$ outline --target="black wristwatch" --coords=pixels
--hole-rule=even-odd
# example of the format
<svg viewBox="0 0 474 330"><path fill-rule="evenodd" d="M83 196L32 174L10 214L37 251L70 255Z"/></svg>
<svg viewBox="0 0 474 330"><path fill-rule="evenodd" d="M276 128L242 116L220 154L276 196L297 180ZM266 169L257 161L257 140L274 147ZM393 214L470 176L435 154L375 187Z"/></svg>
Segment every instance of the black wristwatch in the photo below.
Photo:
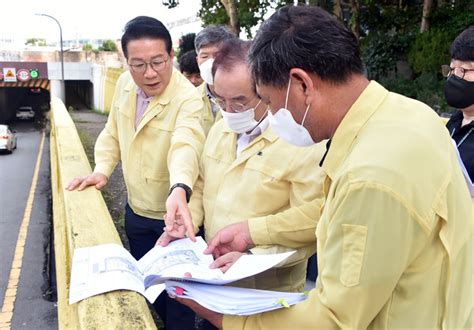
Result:
<svg viewBox="0 0 474 330"><path fill-rule="evenodd" d="M176 183L170 188L168 196L170 195L175 188L179 187L184 189L186 193L186 199L187 203L189 203L192 193L192 189L188 186L186 184L180 183Z"/></svg>

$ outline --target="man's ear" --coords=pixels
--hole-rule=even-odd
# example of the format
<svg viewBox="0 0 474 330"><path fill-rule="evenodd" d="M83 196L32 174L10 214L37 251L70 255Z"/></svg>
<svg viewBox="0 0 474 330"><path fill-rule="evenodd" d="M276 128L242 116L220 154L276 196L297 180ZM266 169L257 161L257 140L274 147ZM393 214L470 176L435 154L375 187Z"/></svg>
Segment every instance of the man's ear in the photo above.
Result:
<svg viewBox="0 0 474 330"><path fill-rule="evenodd" d="M172 47L170 54L170 58L173 62L174 58L175 53L173 48Z"/></svg>
<svg viewBox="0 0 474 330"><path fill-rule="evenodd" d="M312 78L305 70L298 68L294 68L290 70L290 75L292 80L292 84L295 84L301 93L303 93L306 100L307 105L311 104L313 100L315 89L314 83Z"/></svg>

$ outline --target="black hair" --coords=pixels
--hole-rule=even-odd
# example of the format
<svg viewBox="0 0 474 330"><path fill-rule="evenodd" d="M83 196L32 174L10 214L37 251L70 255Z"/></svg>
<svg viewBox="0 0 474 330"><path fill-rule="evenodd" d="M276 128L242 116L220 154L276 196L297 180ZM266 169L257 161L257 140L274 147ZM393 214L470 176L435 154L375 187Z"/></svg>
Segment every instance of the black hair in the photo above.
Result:
<svg viewBox="0 0 474 330"><path fill-rule="evenodd" d="M186 52L182 55L181 56L179 60L179 67L181 72L186 72L190 74L199 73L200 73L196 57L197 55L194 49Z"/></svg>
<svg viewBox="0 0 474 330"><path fill-rule="evenodd" d="M339 84L345 82L353 74L363 74L364 70L357 40L353 33L334 17L319 7L307 6L287 6L281 8L263 23L256 36L249 53L249 59L253 76L257 83L278 87L283 87L288 83L290 69L299 68L317 75L321 80Z"/></svg>
<svg viewBox="0 0 474 330"><path fill-rule="evenodd" d="M130 41L135 40L146 38L156 39L160 39L164 41L168 54L171 54L172 44L171 36L169 32L162 22L154 18L146 16L139 16L126 23L124 30L124 33L121 39L122 50L124 54L125 58L128 58L128 51L127 46Z"/></svg>
<svg viewBox="0 0 474 330"><path fill-rule="evenodd" d="M452 59L456 60L465 61L474 61L474 24L466 29L460 34L456 38L453 43L451 49L451 55Z"/></svg>

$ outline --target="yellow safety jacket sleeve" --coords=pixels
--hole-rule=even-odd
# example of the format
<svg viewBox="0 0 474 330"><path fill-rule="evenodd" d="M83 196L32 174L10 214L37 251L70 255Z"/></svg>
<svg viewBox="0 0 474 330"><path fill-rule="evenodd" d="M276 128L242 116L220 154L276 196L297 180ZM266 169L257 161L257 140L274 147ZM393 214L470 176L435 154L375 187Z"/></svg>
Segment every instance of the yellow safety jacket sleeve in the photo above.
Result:
<svg viewBox="0 0 474 330"><path fill-rule="evenodd" d="M293 207L277 214L249 219L248 223L251 237L255 245L266 245L277 244L286 246L292 248L299 248L315 242L315 228L321 213L321 207L323 203L323 198L308 202L302 205Z"/></svg>
<svg viewBox="0 0 474 330"><path fill-rule="evenodd" d="M199 123L199 117L202 110L202 101L198 99L191 99L186 101L182 104L176 120L176 126L172 135L170 148L168 154L168 167L170 175L170 186L179 183L184 183L192 189L199 173L199 155L201 154L205 138L202 128Z"/></svg>
<svg viewBox="0 0 474 330"><path fill-rule="evenodd" d="M343 328L366 329L380 310L391 297L391 293L406 265L413 261L433 233L425 232L401 200L387 192L388 187L371 187L367 185L354 183L341 189L346 189L347 193L339 192L339 196L345 197L333 201L337 206L333 206L327 228L318 227L318 248L318 263L324 264L323 272L319 274L317 288L311 291L307 300L292 307L246 317L224 316L224 329L338 329ZM380 267L380 261L389 256L396 249L398 257ZM378 221L381 217L394 219L384 221L382 227ZM441 262L434 267L442 267ZM367 204L375 207L368 208Z"/></svg>
<svg viewBox="0 0 474 330"><path fill-rule="evenodd" d="M323 189L325 174L321 169L318 164L314 162L314 158L296 157L293 161L293 166L299 170L293 171L288 179L291 183L290 192L290 201L291 205L296 205L284 211L274 214L266 216L252 218L248 220L250 234L255 245L280 245L292 248L299 248L304 247L309 244L313 244L315 240L315 228L321 214L321 210L323 203L324 191ZM322 141L312 148L317 148L317 153L323 155L325 151L326 141ZM314 180L308 180L308 171L312 171L316 175ZM318 192L315 197L314 191ZM313 195L308 195L309 191Z"/></svg>
<svg viewBox="0 0 474 330"><path fill-rule="evenodd" d="M204 211L202 199L203 197L203 192L204 182L201 175L199 175L197 180L194 186L193 193L189 205L190 210L192 215L192 219L195 233L199 232L199 227L203 225L204 221Z"/></svg>

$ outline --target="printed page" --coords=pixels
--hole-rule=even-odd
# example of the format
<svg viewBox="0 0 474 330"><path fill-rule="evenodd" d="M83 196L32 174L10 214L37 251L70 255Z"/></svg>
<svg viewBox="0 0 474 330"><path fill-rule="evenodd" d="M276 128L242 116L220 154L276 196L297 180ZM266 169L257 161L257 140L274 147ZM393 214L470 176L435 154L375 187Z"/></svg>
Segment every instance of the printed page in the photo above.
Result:
<svg viewBox="0 0 474 330"><path fill-rule="evenodd" d="M459 151L454 140L452 140L456 154L458 158L459 163L463 174L467 184L469 192L471 197L474 197L474 185L471 179L463 162L459 153Z"/></svg>
<svg viewBox="0 0 474 330"><path fill-rule="evenodd" d="M110 291L122 289L136 291L142 294L144 293L143 277L138 267L138 263L128 251L121 246L116 244L105 244L92 247L76 249L74 252L71 274L71 279L69 295L69 303L72 304L88 297Z"/></svg>
<svg viewBox="0 0 474 330"><path fill-rule="evenodd" d="M162 283L166 279L174 278L177 279L184 279L185 273L191 273L193 278L213 281L221 279L224 274L218 269L214 269L208 268L213 261L212 255L206 255L202 252L207 248L207 245L201 237L196 237L197 241L193 242L188 238L178 240L171 242L167 247L156 246L143 257L138 262L139 267L144 275L145 279L144 283L146 288L155 283Z"/></svg>
<svg viewBox="0 0 474 330"><path fill-rule="evenodd" d="M194 300L203 306L218 313L233 315L250 315L290 306L305 300L308 296L304 293L286 292L282 292L223 286L218 286L198 283L184 282L166 281L166 289L168 293L182 298Z"/></svg>
<svg viewBox="0 0 474 330"><path fill-rule="evenodd" d="M230 267L224 275L223 279L225 283L229 283L235 281L260 273L266 270L276 266L280 263L285 260L290 256L296 252L294 251L290 251L285 253L262 255L244 255L238 259L236 263Z"/></svg>
<svg viewBox="0 0 474 330"><path fill-rule="evenodd" d="M213 256L202 254L207 245L201 237L197 237L197 242L193 242L187 238L175 241L171 243L166 247L157 246L148 252L144 257L139 260L139 266L145 278L145 289L154 284L161 283L167 280L171 279L220 285L225 284L245 278L262 272L273 267L288 258L294 251L279 254L261 255L243 255L225 274L218 269L210 269L209 266L213 261ZM189 273L192 277L185 277L185 273Z"/></svg>
<svg viewBox="0 0 474 330"><path fill-rule="evenodd" d="M152 285L145 289L144 295L147 300L152 304L155 302L158 297L166 288L166 287L165 283L159 283L161 284L156 284Z"/></svg>

